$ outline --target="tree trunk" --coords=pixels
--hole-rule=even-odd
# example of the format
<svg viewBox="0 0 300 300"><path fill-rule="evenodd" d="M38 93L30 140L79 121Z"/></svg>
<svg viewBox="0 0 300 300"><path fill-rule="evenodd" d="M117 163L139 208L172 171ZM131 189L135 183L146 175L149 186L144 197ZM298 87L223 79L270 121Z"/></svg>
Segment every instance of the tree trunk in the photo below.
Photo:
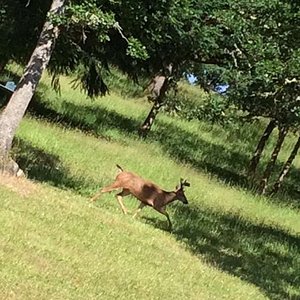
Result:
<svg viewBox="0 0 300 300"><path fill-rule="evenodd" d="M160 109L163 105L163 103L155 102L152 107L147 117L140 128L139 129L139 136L144 137L146 137L149 132L150 131L156 117Z"/></svg>
<svg viewBox="0 0 300 300"><path fill-rule="evenodd" d="M168 80L167 76L162 75L158 75L154 77L149 86L150 95L148 99L154 102L154 103L148 115L142 125L140 126L139 131L139 136L144 137L146 137L149 132L160 109L164 104L164 99L166 92L168 88Z"/></svg>
<svg viewBox="0 0 300 300"><path fill-rule="evenodd" d="M299 137L288 159L283 167L283 168L279 176L272 189L270 193L270 195L273 195L278 192L279 188L280 188L285 177L288 173L292 164L292 163L295 158L300 147L300 137Z"/></svg>
<svg viewBox="0 0 300 300"><path fill-rule="evenodd" d="M269 163L268 163L262 178L260 185L260 192L262 195L266 193L266 190L268 185L268 181L270 177L276 162L278 155L280 151L285 138L288 132L288 128L287 127L283 127L279 129L278 139L270 159Z"/></svg>
<svg viewBox="0 0 300 300"><path fill-rule="evenodd" d="M50 21L46 21L43 28L37 43L37 45L25 69L24 73L17 86L6 107L0 115L0 171L6 171L7 162L9 161L9 153L11 149L13 138L18 127L23 117L35 91L37 85L50 59L54 47L54 43L59 33L58 27L54 26ZM58 14L62 11L65 0L53 0L49 13Z"/></svg>
<svg viewBox="0 0 300 300"><path fill-rule="evenodd" d="M257 147L251 160L249 164L248 171L248 178L252 181L255 176L256 170L266 143L270 136L274 128L275 128L276 124L275 120L271 120L265 130L258 143Z"/></svg>

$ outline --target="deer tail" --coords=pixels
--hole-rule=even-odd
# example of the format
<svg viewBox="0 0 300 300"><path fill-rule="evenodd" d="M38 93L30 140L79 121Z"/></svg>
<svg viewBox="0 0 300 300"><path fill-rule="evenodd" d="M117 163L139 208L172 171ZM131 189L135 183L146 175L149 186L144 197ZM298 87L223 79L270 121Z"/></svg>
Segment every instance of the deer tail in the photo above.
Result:
<svg viewBox="0 0 300 300"><path fill-rule="evenodd" d="M124 171L122 167L120 165L116 164L117 168L122 172Z"/></svg>

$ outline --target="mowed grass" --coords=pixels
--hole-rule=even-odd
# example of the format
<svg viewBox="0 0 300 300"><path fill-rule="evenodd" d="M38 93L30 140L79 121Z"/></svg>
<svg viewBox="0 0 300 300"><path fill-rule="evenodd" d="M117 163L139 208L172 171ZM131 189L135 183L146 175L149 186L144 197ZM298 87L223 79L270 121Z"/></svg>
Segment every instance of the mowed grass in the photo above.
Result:
<svg viewBox="0 0 300 300"><path fill-rule="evenodd" d="M192 255L183 244L176 241L175 237L156 228L134 220L130 217L121 215L91 204L84 198L71 193L40 185L34 186L30 183L22 182L22 189L13 192L1 185L0 252L1 263L0 274L0 299L7 299L264 299L262 293L256 288L205 263L204 259ZM21 184L18 182L9 182L13 186ZM24 196L24 190L28 190Z"/></svg>
<svg viewBox="0 0 300 300"><path fill-rule="evenodd" d="M107 97L90 102L82 93L71 91L66 78L62 83L62 97L46 88L30 111L35 117L27 117L18 132L14 150L15 155L29 177L44 184L6 184L1 188L1 252L0 285L3 298L40 299L233 299L297 299L300 295L300 220L298 207L285 198L273 200L256 196L246 189L241 187L248 157L251 152L259 131L254 125L243 128L223 128L203 123L186 121L161 115L147 141L136 138L136 129L145 116L150 106L140 99L123 99L113 94ZM189 207L174 202L169 209L174 228L172 233L168 232L165 218L149 208L145 208L138 219L133 220L130 215L124 216L112 194L105 194L93 205L88 199L102 186L111 182L116 174L116 163L154 181L167 190L173 189L181 177L188 178L192 185L186 193L190 203ZM125 197L125 205L132 211L139 205L135 199ZM285 146L282 162L292 142L291 136ZM21 190L12 191L11 186L21 186Z"/></svg>

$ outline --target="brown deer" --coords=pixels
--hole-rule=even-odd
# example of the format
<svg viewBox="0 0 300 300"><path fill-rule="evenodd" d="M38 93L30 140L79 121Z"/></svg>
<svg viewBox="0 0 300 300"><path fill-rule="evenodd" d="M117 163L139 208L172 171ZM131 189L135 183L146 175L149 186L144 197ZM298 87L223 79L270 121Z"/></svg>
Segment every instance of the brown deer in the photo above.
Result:
<svg viewBox="0 0 300 300"><path fill-rule="evenodd" d="M136 217L139 212L147 205L153 207L157 211L167 217L170 231L172 226L172 224L168 214L166 211L166 205L176 200L178 200L185 204L189 204L184 193L184 187L191 185L185 180L181 179L179 184L174 191L168 192L163 190L158 186L150 181L146 180L135 174L131 172L124 171L118 164L117 166L120 172L116 177L115 181L110 185L103 188L90 200L95 201L97 197L103 193L112 191L118 189L123 189L116 196L124 214L128 213L123 203L123 196L132 195L142 202L139 206L133 217Z"/></svg>

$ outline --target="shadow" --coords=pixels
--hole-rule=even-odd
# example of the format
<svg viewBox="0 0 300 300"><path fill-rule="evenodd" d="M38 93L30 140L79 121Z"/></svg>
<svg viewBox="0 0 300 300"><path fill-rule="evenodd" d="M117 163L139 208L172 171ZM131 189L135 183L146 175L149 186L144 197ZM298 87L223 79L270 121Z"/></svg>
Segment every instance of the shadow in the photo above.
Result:
<svg viewBox="0 0 300 300"><path fill-rule="evenodd" d="M219 269L257 286L265 295L271 299L299 299L300 295L300 263L299 259L300 247L300 237L288 233L280 229L266 226L267 225L254 225L237 215L222 214L194 207L185 207L177 206L171 215L172 223L174 224L172 233L179 241L184 242L190 251L196 255L201 255L206 261ZM167 231L167 222L152 218L143 217L147 223L151 224L164 231Z"/></svg>
<svg viewBox="0 0 300 300"><path fill-rule="evenodd" d="M54 186L58 187L62 189L70 189L76 192L81 194L85 194L85 191L96 184L92 182L88 182L83 178L78 178L70 175L70 173L66 167L62 163L58 156L45 152L45 151L34 146L20 138L16 138L14 142L13 149L13 156L16 161L18 161L19 167L24 171L28 178L42 182L46 182Z"/></svg>
<svg viewBox="0 0 300 300"><path fill-rule="evenodd" d="M167 233L172 233L172 231L170 231L168 226L168 222L166 218L162 220L161 220L157 218L152 217L142 216L142 212L137 219L139 218L140 219L147 224L148 224L155 227L156 228L162 231L169 232Z"/></svg>
<svg viewBox="0 0 300 300"><path fill-rule="evenodd" d="M284 199L288 198L289 200L289 205L290 205L295 208L300 209L300 189L299 185L300 171L299 169L293 166L292 166L288 174L284 180L283 184L279 192L272 197L272 200L278 202L278 203L282 203L282 199ZM277 164L277 167L276 174L279 174L283 166L281 163L279 168Z"/></svg>
<svg viewBox="0 0 300 300"><path fill-rule="evenodd" d="M244 187L247 187L247 177L241 174L246 173L246 168L248 163L249 157L241 152L229 150L223 146L208 142L201 138L196 134L192 134L182 129L178 126L159 122L159 128L154 132L150 132L149 139L159 142L165 151L178 161L189 164L194 168L208 173L227 183Z"/></svg>
<svg viewBox="0 0 300 300"><path fill-rule="evenodd" d="M246 137L238 130L224 137L228 143L236 145L236 148L232 147L228 148L222 145L215 144L202 139L199 135L190 133L176 125L157 120L155 130L149 133L147 140L148 142L157 143L167 153L174 159L182 163L186 163L190 165L194 168L205 172L214 176L225 183L235 186L241 187L255 193L256 186L249 185L246 176L248 163L255 145L256 141L254 137L257 133L249 132L251 138ZM56 109L49 107L50 103L44 103L40 100L41 96L37 95L30 105L29 110L31 114L39 118L45 119L51 122L59 123L67 127L79 129L95 136L110 140L110 136L105 132L110 129L115 129L122 133L137 139L137 131L141 122L137 117L126 117L112 110L100 107L92 107L88 105L78 105L65 101L61 100L60 108ZM285 186L291 186L290 183L293 182L293 190L287 189L282 193L270 199L275 202L284 203L296 208L300 208L299 195L297 191L295 183L299 177L299 170L293 169L284 183ZM216 134L220 135L225 132L221 127ZM239 145L237 141L243 144L243 151L239 151ZM208 126L207 132L214 130L212 126ZM265 167L262 161L261 168ZM281 166L277 163L276 168Z"/></svg>
<svg viewBox="0 0 300 300"><path fill-rule="evenodd" d="M62 101L60 112L54 109L49 107L44 103L40 101L36 96L29 106L28 111L35 117L44 119L50 122L60 123L66 127L79 129L86 132L91 133L96 136L100 136L103 138L107 138L103 132L108 129L117 128L118 130L127 134L131 134L136 132L139 124L137 120L123 116L113 111L108 110L104 108L85 106L79 106L69 102Z"/></svg>
<svg viewBox="0 0 300 300"><path fill-rule="evenodd" d="M159 130L150 133L147 141L152 142L158 142L169 155L183 163L189 163L195 168L215 175L222 180L233 184L242 185L246 185L246 177L241 175L243 169L247 164L249 158L239 152L229 152L225 147L209 143L200 138L196 135L191 134L177 126L166 124L160 121L159 124ZM104 130L113 128L119 131L133 136L137 138L137 130L140 124L139 120L123 116L114 111L111 111L104 108L85 106L80 106L67 102L62 102L60 112L48 107L37 99L34 99L30 105L29 112L36 117L46 119L47 121L59 123L67 127L79 129L91 133L96 136L106 138ZM217 165L218 162L223 164L223 166ZM234 170L239 169L239 173Z"/></svg>

